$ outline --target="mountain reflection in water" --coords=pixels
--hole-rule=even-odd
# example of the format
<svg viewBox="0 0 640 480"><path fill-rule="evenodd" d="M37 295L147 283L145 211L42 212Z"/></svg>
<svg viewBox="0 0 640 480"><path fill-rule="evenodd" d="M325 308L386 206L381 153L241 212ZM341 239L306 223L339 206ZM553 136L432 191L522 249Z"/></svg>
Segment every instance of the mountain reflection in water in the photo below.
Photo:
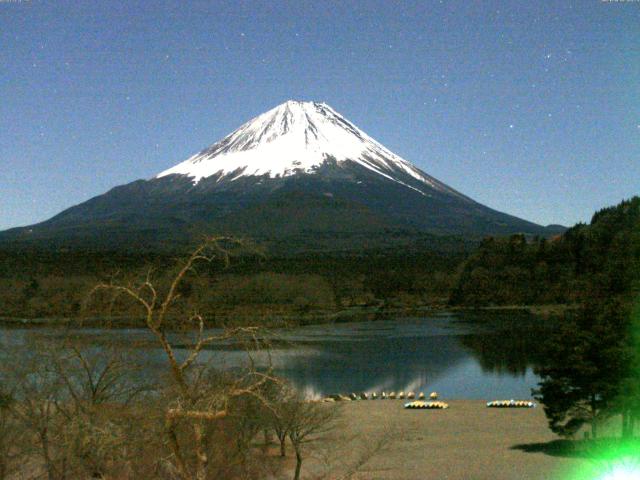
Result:
<svg viewBox="0 0 640 480"><path fill-rule="evenodd" d="M307 326L272 332L268 336L273 345L268 356L264 351L253 356L259 366L273 365L275 373L288 379L310 397L337 393L394 391L438 392L445 398L491 399L496 398L530 398L532 388L536 387L538 380L532 369L542 361L542 347L550 323L529 315L456 313L435 315L427 317ZM97 344L116 341L121 343L140 342L139 348L144 350L145 364L149 372L164 370L164 356L142 329L86 329L78 332L89 337ZM247 358L239 345L226 343L212 346L202 353L202 359L229 368L238 368ZM22 337L34 334L34 330L0 329L0 339L18 344ZM39 329L39 335L47 335L46 329ZM58 335L59 331L51 330L50 335Z"/></svg>
<svg viewBox="0 0 640 480"><path fill-rule="evenodd" d="M334 333L341 333L340 338L324 337L313 332L314 342L305 337L304 346L298 344L294 354L287 355L286 361L279 361L279 351L274 352L274 366L278 372L311 394L394 391L437 391L449 398L477 398L514 397L529 398L538 381L532 369L541 362L544 331L534 322L522 322L516 327L510 324L501 326L499 319L495 319L489 324L466 323L463 315L414 319L407 319L328 326ZM298 342L302 341L301 328L297 330Z"/></svg>

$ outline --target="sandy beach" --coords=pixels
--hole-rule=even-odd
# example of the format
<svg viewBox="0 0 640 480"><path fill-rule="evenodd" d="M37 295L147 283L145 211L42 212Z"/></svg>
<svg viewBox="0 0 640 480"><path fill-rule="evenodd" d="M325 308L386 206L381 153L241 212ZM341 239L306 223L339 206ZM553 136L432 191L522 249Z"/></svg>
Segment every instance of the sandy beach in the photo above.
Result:
<svg viewBox="0 0 640 480"><path fill-rule="evenodd" d="M546 480L567 478L567 473L582 468L588 460L549 454L549 443L559 439L548 428L542 407L527 409L498 409L486 408L486 402L471 400L450 400L448 410L404 410L402 400L344 402L343 406L342 434L351 438L352 443L335 449L347 458L357 456L358 449L353 446L356 439L363 445L375 445L377 439L386 438L385 447L364 464L353 477L359 479L384 479L511 480L515 479Z"/></svg>

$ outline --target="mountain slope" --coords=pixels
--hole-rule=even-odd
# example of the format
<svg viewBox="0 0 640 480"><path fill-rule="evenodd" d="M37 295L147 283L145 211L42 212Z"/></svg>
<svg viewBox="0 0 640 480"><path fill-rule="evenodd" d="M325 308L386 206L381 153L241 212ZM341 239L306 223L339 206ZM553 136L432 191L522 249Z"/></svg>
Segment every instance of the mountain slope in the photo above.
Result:
<svg viewBox="0 0 640 480"><path fill-rule="evenodd" d="M165 244L188 241L206 233L216 232L245 235L262 240L296 239L310 245L319 238L348 237L355 241L381 239L390 235L451 234L476 237L514 233L541 234L554 233L538 225L485 207L427 174L381 145L325 104L289 101L251 120L220 141L149 180L140 180L124 185L67 210L40 224L0 233L0 240L15 242L45 241L52 245L72 245L95 244L106 246Z"/></svg>

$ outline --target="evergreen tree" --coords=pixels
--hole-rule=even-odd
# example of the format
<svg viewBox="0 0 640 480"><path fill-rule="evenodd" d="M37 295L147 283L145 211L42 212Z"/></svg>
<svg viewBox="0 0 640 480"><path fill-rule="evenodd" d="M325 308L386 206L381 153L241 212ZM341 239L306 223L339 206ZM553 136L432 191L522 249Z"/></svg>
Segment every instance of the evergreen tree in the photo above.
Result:
<svg viewBox="0 0 640 480"><path fill-rule="evenodd" d="M548 346L546 367L538 369L541 380L537 398L543 402L551 430L562 435L572 435L586 423L591 424L593 437L597 436L597 426L600 419L616 414L621 414L623 436L632 437L636 420L640 415L640 291L640 198L636 197L615 207L602 210L594 215L591 225L564 236L570 243L576 273L581 275L577 297L583 306L575 319L566 322L561 331L553 337Z"/></svg>
<svg viewBox="0 0 640 480"><path fill-rule="evenodd" d="M588 314L582 313L580 319L568 321L558 333L552 336L547 349L546 366L535 370L541 377L540 387L537 393L537 399L542 402L552 431L563 436L572 436L585 424L590 425L592 437L596 438L599 423L613 412L614 401L618 397L621 380L625 369L622 363L622 337L611 323L597 321L588 326Z"/></svg>

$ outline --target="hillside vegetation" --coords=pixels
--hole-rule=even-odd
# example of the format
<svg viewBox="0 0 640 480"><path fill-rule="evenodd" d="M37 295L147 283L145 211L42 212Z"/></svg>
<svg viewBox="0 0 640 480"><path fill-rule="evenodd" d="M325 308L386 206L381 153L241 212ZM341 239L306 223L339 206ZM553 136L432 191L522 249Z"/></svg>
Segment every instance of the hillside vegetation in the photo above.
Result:
<svg viewBox="0 0 640 480"><path fill-rule="evenodd" d="M640 198L636 197L595 213L590 224L579 224L551 239L518 235L500 238L489 237L479 242L448 237L427 237L384 248L336 251L303 251L295 249L287 255L285 245L267 246L258 254L243 254L235 258L230 268L198 272L189 278L182 293L183 308L188 309L196 305L203 314L213 318L260 316L265 317L321 317L351 310L376 310L441 306L478 307L536 305L583 304L585 299L608 295L628 284L636 268L640 239ZM87 294L96 283L113 279L131 281L141 278L151 269L157 278L170 277L183 251L119 251L87 249L6 248L0 251L0 317L38 318L79 316Z"/></svg>
<svg viewBox="0 0 640 480"><path fill-rule="evenodd" d="M457 267L467 254L465 248L443 252L426 250L416 251L372 250L359 253L310 253L276 257L244 254L236 257L228 268L214 266L193 272L182 287L180 306L182 313L194 308L211 318L274 317L295 317L304 322L304 317L325 316L344 311L446 304ZM164 253L133 253L90 251L51 251L37 250L0 252L0 317L34 318L57 317L76 317L82 314L99 315L99 311L83 310L83 303L90 290L99 282L115 280L128 283L144 277L150 269L160 282L169 280L181 255ZM119 307L119 313L135 315L137 311Z"/></svg>
<svg viewBox="0 0 640 480"><path fill-rule="evenodd" d="M549 240L540 237L528 242L522 235L514 235L507 238L487 238L463 265L459 278L451 294L451 303L455 305L478 306L505 305L523 305L561 303L580 303L595 296L606 297L625 288L638 270L638 253L640 249L640 197L635 197L616 206L603 209L594 214L590 224L577 224L562 235Z"/></svg>

